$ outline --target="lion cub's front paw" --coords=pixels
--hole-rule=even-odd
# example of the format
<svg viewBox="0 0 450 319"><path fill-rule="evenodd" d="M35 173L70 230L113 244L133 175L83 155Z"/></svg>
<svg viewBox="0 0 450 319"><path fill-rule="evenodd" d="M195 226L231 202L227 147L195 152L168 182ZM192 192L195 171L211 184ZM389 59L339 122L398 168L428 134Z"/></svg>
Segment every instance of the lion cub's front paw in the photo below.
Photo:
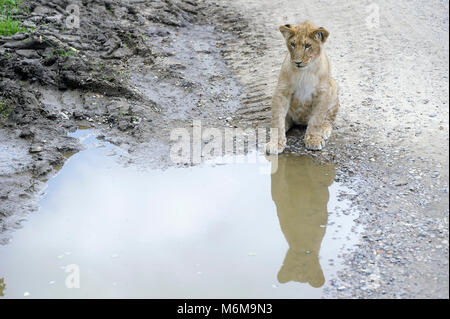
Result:
<svg viewBox="0 0 450 319"><path fill-rule="evenodd" d="M325 142L324 138L320 135L311 134L307 134L305 137L304 142L307 149L312 150L323 150L321 149L325 146Z"/></svg>
<svg viewBox="0 0 450 319"><path fill-rule="evenodd" d="M276 142L270 142L265 145L265 153L269 155L273 155L282 153L284 150L286 146L286 141L279 141L278 143Z"/></svg>

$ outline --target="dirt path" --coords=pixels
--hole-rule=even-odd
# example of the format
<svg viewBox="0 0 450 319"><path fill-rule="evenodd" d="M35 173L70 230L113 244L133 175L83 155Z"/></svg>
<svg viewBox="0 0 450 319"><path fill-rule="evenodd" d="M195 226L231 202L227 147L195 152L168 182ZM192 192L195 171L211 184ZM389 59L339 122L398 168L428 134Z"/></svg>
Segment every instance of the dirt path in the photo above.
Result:
<svg viewBox="0 0 450 319"><path fill-rule="evenodd" d="M346 255L348 270L340 274L340 278L329 286L330 296L345 297L395 298L448 297L448 119L449 105L448 76L448 3L441 1L428 2L382 1L351 4L345 1L310 2L297 0L269 1L223 1L249 19L250 30L245 31L248 39L230 49L224 57L247 88L241 108L242 119L256 122L269 120L270 100L282 60L286 51L277 26L308 20L329 30L331 34L327 44L327 51L331 59L334 76L340 87L341 110L336 125L334 136L324 152L315 156L337 162L343 178L354 185L358 193L353 199L362 212L358 221L366 228L358 251ZM295 130L288 139L289 152L305 153L300 137L303 133ZM374 15L379 11L379 21Z"/></svg>

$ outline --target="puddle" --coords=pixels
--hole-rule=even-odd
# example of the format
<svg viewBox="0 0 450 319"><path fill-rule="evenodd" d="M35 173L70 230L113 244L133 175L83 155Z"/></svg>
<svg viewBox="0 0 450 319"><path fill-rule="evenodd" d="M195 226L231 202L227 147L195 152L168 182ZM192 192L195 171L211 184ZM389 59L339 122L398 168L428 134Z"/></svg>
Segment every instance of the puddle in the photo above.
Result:
<svg viewBox="0 0 450 319"><path fill-rule="evenodd" d="M90 131L77 131L87 149L72 156L56 177L50 180L38 212L32 214L22 229L15 231L11 243L0 247L0 293L7 298L303 298L320 298L325 285L342 266L338 255L355 244L358 236L354 229L355 212L348 212L348 203L338 200L338 192L349 192L343 185L334 182L334 166L318 166L311 159L295 156L279 156L278 171L273 175L261 174L261 164L245 163L213 166L206 164L194 167L144 171L119 164L122 155L119 148L95 139Z"/></svg>

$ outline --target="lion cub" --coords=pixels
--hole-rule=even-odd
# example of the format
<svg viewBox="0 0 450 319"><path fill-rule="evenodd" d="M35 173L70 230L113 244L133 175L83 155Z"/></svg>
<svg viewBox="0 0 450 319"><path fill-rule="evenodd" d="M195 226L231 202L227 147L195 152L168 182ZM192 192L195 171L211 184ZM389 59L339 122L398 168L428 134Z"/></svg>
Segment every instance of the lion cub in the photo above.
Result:
<svg viewBox="0 0 450 319"><path fill-rule="evenodd" d="M326 140L331 136L332 124L337 114L339 105L336 82L331 78L329 61L324 49L324 45L330 33L322 27L317 27L309 22L304 22L298 25L284 25L279 28L286 41L287 47L289 51L283 63L279 77L277 86L272 99L272 127L278 129L278 141L272 141L266 144L266 152L270 154L282 153L286 145L286 133L293 124L307 125L304 141L306 148L313 150L321 150L324 146Z"/></svg>

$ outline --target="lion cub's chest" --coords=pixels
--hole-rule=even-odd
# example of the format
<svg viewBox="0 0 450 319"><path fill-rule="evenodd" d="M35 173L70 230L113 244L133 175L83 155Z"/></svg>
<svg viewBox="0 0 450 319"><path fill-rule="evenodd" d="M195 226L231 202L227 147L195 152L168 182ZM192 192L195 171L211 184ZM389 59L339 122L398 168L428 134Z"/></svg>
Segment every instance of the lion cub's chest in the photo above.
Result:
<svg viewBox="0 0 450 319"><path fill-rule="evenodd" d="M319 79L314 73L310 72L299 72L291 76L291 83L293 91L290 104L289 113L293 119L295 121L301 124L305 124L308 120L312 110L313 106L313 100L316 93L318 89L319 83Z"/></svg>

